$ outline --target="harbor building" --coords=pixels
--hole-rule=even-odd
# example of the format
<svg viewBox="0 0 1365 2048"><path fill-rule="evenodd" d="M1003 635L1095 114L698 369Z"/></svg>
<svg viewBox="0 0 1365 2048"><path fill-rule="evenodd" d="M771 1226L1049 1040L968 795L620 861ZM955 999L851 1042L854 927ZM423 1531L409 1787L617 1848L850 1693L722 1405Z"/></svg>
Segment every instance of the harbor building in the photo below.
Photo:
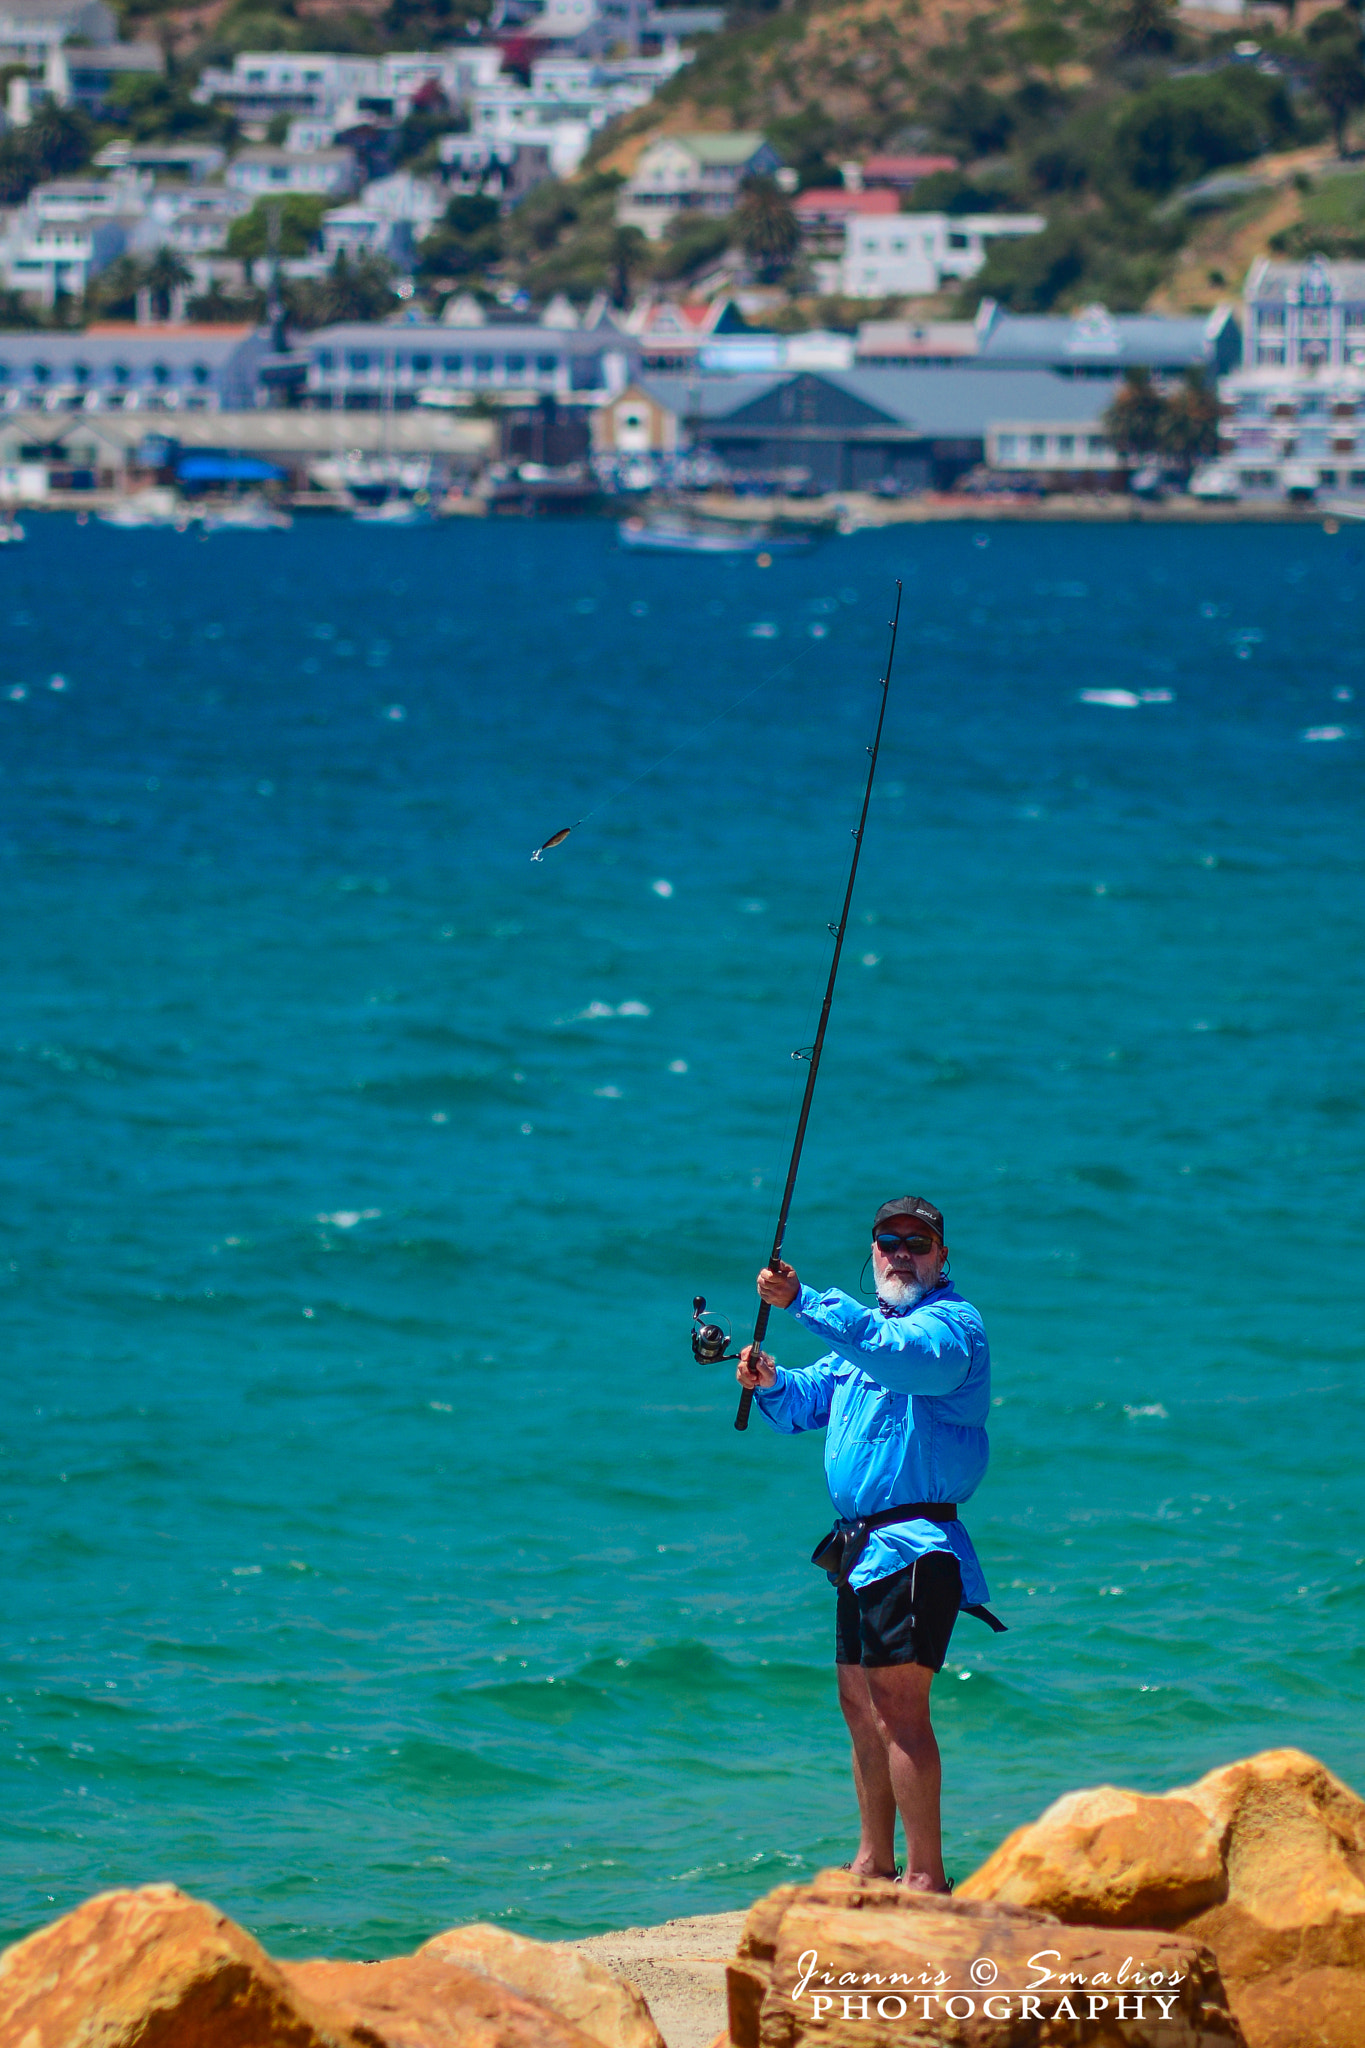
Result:
<svg viewBox="0 0 1365 2048"><path fill-rule="evenodd" d="M1243 288L1248 368L1295 370L1365 366L1365 262L1330 262L1318 255L1299 263L1256 259Z"/></svg>
<svg viewBox="0 0 1365 2048"><path fill-rule="evenodd" d="M162 326L110 323L78 333L43 331L0 334L0 412L239 411L258 404L260 362L270 347L268 335L251 327L170 325Z"/></svg>
<svg viewBox="0 0 1365 2048"><path fill-rule="evenodd" d="M302 402L320 410L401 411L419 406L458 409L478 398L533 399L543 396L582 404L593 403L626 389L639 358L638 345L607 317L590 327L570 329L529 322L460 327L431 323L350 323L320 329L302 338L298 348L308 361Z"/></svg>
<svg viewBox="0 0 1365 2048"><path fill-rule="evenodd" d="M1003 449L1012 473L1095 487L1123 470L1104 438L1103 414L1118 387L1118 380L1078 382L1045 370L1000 370L958 374L931 367L728 376L642 376L638 392L678 416L677 444L708 452L740 481L798 477L819 491L948 489ZM656 417L639 407L635 432L662 446Z"/></svg>

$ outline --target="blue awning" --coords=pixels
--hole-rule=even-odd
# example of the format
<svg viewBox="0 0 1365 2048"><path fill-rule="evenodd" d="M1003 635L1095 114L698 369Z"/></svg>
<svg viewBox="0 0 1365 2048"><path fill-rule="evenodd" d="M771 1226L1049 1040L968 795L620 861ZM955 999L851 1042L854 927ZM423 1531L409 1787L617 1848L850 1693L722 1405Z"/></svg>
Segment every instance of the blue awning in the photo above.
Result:
<svg viewBox="0 0 1365 2048"><path fill-rule="evenodd" d="M214 453L201 453L182 456L177 465L177 475L183 482L214 482L243 481L258 482L283 479L287 473L277 466L258 458Z"/></svg>

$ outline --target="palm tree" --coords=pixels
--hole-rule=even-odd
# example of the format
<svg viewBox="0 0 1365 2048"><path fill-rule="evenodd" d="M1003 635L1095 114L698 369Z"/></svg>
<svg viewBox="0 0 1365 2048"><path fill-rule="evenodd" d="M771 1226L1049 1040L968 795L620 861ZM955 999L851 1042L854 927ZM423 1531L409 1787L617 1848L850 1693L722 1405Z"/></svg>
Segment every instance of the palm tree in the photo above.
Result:
<svg viewBox="0 0 1365 2048"><path fill-rule="evenodd" d="M746 179L733 219L736 237L743 249L756 263L761 277L770 281L789 265L800 247L800 227L789 200L774 180L765 177Z"/></svg>
<svg viewBox="0 0 1365 2048"><path fill-rule="evenodd" d="M162 244L144 268L141 279L142 288L150 294L154 316L164 320L170 319L175 295L193 281L193 274L178 253L170 245Z"/></svg>

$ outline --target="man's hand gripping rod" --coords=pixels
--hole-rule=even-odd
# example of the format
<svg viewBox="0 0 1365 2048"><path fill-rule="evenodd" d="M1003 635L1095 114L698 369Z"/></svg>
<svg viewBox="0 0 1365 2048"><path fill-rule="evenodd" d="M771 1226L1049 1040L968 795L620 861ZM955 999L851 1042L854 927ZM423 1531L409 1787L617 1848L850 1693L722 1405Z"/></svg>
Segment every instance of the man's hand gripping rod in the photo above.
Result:
<svg viewBox="0 0 1365 2048"><path fill-rule="evenodd" d="M828 981L809 1061L809 1069L771 1254L767 1264L774 1270L780 1260L835 987L863 841L886 712L902 596L902 583L897 579L895 611L890 626L890 643L885 673L881 683L882 697L859 824L854 832L855 844L841 917L837 928ZM755 1324L750 1357L759 1354L771 1314L769 1303L761 1302ZM743 1388L734 1425L739 1432L747 1429L754 1390Z"/></svg>

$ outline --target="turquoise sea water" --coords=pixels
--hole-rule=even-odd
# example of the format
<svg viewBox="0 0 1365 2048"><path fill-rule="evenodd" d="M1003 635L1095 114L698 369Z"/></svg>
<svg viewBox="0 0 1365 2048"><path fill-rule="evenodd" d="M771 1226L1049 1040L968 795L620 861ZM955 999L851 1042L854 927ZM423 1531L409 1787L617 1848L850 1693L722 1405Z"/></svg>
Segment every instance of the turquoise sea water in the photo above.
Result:
<svg viewBox="0 0 1365 2048"><path fill-rule="evenodd" d="M1313 529L914 528L835 541L773 566L623 556L599 524L179 537L33 519L28 549L0 557L4 1402L0 1414L0 1932L12 1939L100 1887L170 1878L220 1904L281 1953L387 1954L471 1916L554 1937L727 1906L851 1852L851 1799L832 1685L830 1592L805 1559L826 1521L818 1440L732 1432L733 1383L690 1360L689 1299L699 1288L742 1325L776 1204L800 1045L810 1038L867 758L893 577L907 588L889 737L788 1250L806 1278L856 1289L874 1205L908 1187L944 1206L959 1285L984 1310L997 1365L993 1468L968 1517L1009 1635L962 1620L937 1692L949 1868L959 1874L1063 1789L1108 1780L1159 1790L1245 1752L1292 1741L1363 1785L1362 1220L1361 742L1363 542ZM596 805L767 673L770 683L534 866L530 848ZM1173 693L1129 709L1078 703L1086 687Z"/></svg>

